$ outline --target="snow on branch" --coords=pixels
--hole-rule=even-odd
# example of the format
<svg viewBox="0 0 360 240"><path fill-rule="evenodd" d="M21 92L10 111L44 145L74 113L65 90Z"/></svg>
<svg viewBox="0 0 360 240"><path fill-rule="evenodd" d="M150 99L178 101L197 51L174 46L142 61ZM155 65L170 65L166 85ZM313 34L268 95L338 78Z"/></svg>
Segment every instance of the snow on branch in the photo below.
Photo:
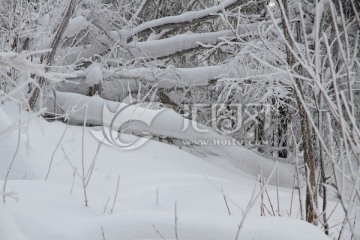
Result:
<svg viewBox="0 0 360 240"><path fill-rule="evenodd" d="M226 8L228 8L239 3L239 0L228 0L220 3L219 5L201 10L197 11L191 11L175 16L171 16L153 20L151 21L146 22L132 29L127 35L130 37L137 34L147 30L157 28L162 26L183 23L190 23L196 20L215 14Z"/></svg>
<svg viewBox="0 0 360 240"><path fill-rule="evenodd" d="M118 71L113 74L110 78L120 80L120 84L123 84L123 87L126 88L131 80L135 81L139 80L143 80L149 82L154 82L158 88L180 87L199 86L203 86L208 85L209 81L220 77L226 72L222 66L205 66L207 67L185 68L179 68L169 67L165 69L138 68L125 71ZM135 84L130 90L136 90Z"/></svg>
<svg viewBox="0 0 360 240"><path fill-rule="evenodd" d="M49 51L45 50L47 51L27 52L18 53L12 52L0 52L0 66L4 66L11 67L18 69L18 70L28 74L35 74L42 77L46 78L50 80L57 81L61 80L66 77L72 77L72 75L66 74L57 73L49 71L46 71L45 66L46 65L35 63L33 62L28 59L29 56L38 54L43 53Z"/></svg>
<svg viewBox="0 0 360 240"><path fill-rule="evenodd" d="M215 44L219 42L224 38L232 38L238 36L242 36L247 35L256 34L258 29L258 23L254 24L248 24L240 25L237 30L236 34L231 30L226 30L214 32L198 33L191 33L183 34L168 38L159 40L155 40L143 42L140 42L129 44L135 46L131 50L132 54L137 57L144 57L149 56L155 58L164 57L201 46L201 44Z"/></svg>
<svg viewBox="0 0 360 240"><path fill-rule="evenodd" d="M142 42L135 43L135 48L132 52L134 56L138 57L143 56L150 56L155 58L160 57L168 56L175 53L180 52L198 47L200 44L198 43L207 44L216 44L221 38L228 37L235 37L232 31L225 30L224 31L205 33L183 34L165 39L157 40Z"/></svg>

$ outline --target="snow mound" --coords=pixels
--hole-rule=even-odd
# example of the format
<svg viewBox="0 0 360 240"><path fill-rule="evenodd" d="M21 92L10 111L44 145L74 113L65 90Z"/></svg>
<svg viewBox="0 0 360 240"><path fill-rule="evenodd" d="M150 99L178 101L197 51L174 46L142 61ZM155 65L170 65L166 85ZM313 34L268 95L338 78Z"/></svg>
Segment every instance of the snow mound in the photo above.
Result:
<svg viewBox="0 0 360 240"><path fill-rule="evenodd" d="M11 171L9 175L9 179L37 179L38 177L36 171L33 164L31 163L26 155L26 149L23 147L26 146L26 142L24 142L19 149L14 161ZM0 153L1 157L0 166L0 180L4 180L16 150L17 142L17 134L18 133L14 132L6 136L6 138L0 138Z"/></svg>
<svg viewBox="0 0 360 240"><path fill-rule="evenodd" d="M26 240L25 236L23 234L18 227L11 215L5 207L1 203L0 205L0 239L3 240Z"/></svg>
<svg viewBox="0 0 360 240"><path fill-rule="evenodd" d="M200 158L173 146L150 140L147 144L133 151L123 151L107 145L102 145L96 159L91 179L87 188L89 207L84 207L84 198L81 180L74 173L74 168L80 170L84 160L85 171L90 168L100 142L91 133L90 129L79 126L68 126L58 150L55 154L50 174L47 182L42 178L34 181L24 180L9 180L8 190L15 191L19 194L19 202L8 200L6 206L20 228L29 239L44 240L70 240L74 239L95 240L102 239L101 226L107 240L128 239L161 239L155 228L167 239L175 239L174 227L175 223L174 206L176 202L178 219L177 226L179 239L202 239L206 240L235 239L238 226L243 217L243 213L251 197L256 179L246 174L220 168L204 158ZM326 239L320 229L303 222L285 217L284 218L260 217L260 209L256 203L247 216L243 229L241 229L239 239L271 239L319 240ZM59 122L49 122L40 119L29 122L27 133L31 139L26 161L45 178L50 160L66 126ZM298 208L298 201L292 201L292 190L268 186L267 190L270 198L274 201L278 193L281 199L280 211L284 217L285 213L292 202L293 210ZM8 214L0 215L0 240L24 239L14 234L15 238L7 237L9 228L14 233L14 225L9 227L5 219L11 219ZM114 201L115 189L119 175L120 179L118 195ZM231 214L229 215L222 194L226 194ZM0 149L1 156L8 155L4 149ZM245 156L238 155L240 162ZM112 206L116 207L111 215ZM84 149L81 148L84 138ZM135 136L125 135L130 138ZM0 180L0 185L4 182ZM3 215L5 220L1 220Z"/></svg>
<svg viewBox="0 0 360 240"><path fill-rule="evenodd" d="M17 125L12 125L10 121L17 123L19 116L18 117L19 112L18 105L16 104L8 102L0 106L0 163L0 180L5 179L8 169L14 157L17 148L19 131ZM36 163L30 163L26 153L27 147L27 143L25 135L22 129L22 137L20 140L20 145L16 155L14 161L11 171L8 178L11 179L37 179ZM21 121L26 121L27 117L23 116Z"/></svg>

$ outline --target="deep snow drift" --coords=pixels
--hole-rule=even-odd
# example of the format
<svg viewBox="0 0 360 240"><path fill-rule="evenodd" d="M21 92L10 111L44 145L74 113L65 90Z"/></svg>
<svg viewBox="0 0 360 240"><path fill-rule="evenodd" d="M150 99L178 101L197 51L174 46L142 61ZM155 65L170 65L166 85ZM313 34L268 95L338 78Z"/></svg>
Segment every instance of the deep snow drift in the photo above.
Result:
<svg viewBox="0 0 360 240"><path fill-rule="evenodd" d="M179 239L235 239L242 218L253 192L256 178L234 168L231 172L212 163L228 161L210 154L200 158L173 146L151 141L138 149L130 151L123 151L104 144L100 145L99 150L87 189L88 207L84 207L84 196L81 179L74 173L74 168L82 175L82 158L85 164L85 173L90 168L99 145L88 127L84 130L84 156L82 156L82 126L68 126L61 142L55 153L56 147L67 125L59 122L47 122L38 118L32 118L23 128L20 147L7 186L7 192L15 191L18 195L19 201L8 198L5 206L1 205L0 240L26 239L32 240L103 239L102 231L106 240L117 239L176 239L176 233ZM280 217L260 216L260 199L256 200L245 220L238 239L315 239L328 239L319 229L305 222L295 219L298 214L298 201L294 199L291 205L292 189L279 188L280 204ZM18 131L15 130L0 139L1 171L0 184L3 185L4 176L16 148ZM2 109L12 122L17 119L16 104L4 104ZM276 187L268 186L267 190L276 212ZM53 153L54 156L48 179L44 181ZM117 180L120 175L120 182L116 198ZM230 211L230 216L224 200L224 194ZM23 120L27 117L24 112ZM2 208L6 208L5 215Z"/></svg>

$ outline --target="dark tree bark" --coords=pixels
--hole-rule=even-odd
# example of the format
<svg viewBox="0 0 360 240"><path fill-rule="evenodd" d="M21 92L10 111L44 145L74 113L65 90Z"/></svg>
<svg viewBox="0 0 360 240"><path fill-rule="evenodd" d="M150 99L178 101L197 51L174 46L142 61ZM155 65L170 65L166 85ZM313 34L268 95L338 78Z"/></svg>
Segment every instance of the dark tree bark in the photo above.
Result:
<svg viewBox="0 0 360 240"><path fill-rule="evenodd" d="M280 123L278 127L278 147L282 149L278 151L278 157L283 158L287 158L288 154L288 152L286 148L287 146L287 139L288 119L288 110L285 106L281 106L279 109L279 113Z"/></svg>
<svg viewBox="0 0 360 240"><path fill-rule="evenodd" d="M41 59L46 61L47 66L51 66L53 63L56 53L58 49L64 32L69 23L71 17L74 13L75 7L77 1L75 0L70 0L70 2L66 11L65 12L63 20L57 29L57 31L53 41L51 45L51 51L46 55L44 59ZM35 107L40 94L41 88L43 88L46 82L45 78L41 77L40 77L38 81L38 85L34 90L32 95L29 101L29 105L31 110L34 110Z"/></svg>
<svg viewBox="0 0 360 240"><path fill-rule="evenodd" d="M316 210L317 196L315 168L313 141L311 130L309 125L309 121L308 116L302 103L301 98L303 99L303 87L300 79L295 79L296 85L300 92L299 95L294 91L296 97L299 113L301 129L303 145L305 170L306 180L307 189L306 187L306 221L310 223L316 223ZM291 48L295 45L290 38L291 31L286 23L286 19L289 19L288 14L288 9L287 0L277 0L278 4L282 3L284 10L281 17L284 34L286 40L289 44ZM295 62L295 58L289 48L286 45L287 62L290 67L294 66ZM301 73L300 69L297 70Z"/></svg>

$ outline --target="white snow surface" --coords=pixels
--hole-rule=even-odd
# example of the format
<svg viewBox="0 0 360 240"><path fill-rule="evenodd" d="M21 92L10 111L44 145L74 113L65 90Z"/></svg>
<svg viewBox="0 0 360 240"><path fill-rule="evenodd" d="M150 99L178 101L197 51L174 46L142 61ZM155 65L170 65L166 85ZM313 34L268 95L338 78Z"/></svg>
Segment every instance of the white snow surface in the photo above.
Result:
<svg viewBox="0 0 360 240"><path fill-rule="evenodd" d="M0 108L0 133L6 129L11 126L11 122L6 113Z"/></svg>
<svg viewBox="0 0 360 240"><path fill-rule="evenodd" d="M101 64L94 62L85 70L86 82L87 85L91 85L98 84L103 82L103 75L102 68Z"/></svg>
<svg viewBox="0 0 360 240"><path fill-rule="evenodd" d="M1 204L0 205L0 239L3 240L25 240L27 239L21 231L15 222L12 216L9 212L6 207Z"/></svg>
<svg viewBox="0 0 360 240"><path fill-rule="evenodd" d="M82 16L78 16L70 20L68 25L64 33L64 37L70 38L74 37L83 29L89 26L90 24L86 19L86 18Z"/></svg>
<svg viewBox="0 0 360 240"><path fill-rule="evenodd" d="M206 240L235 239L238 226L251 196L256 179L239 170L230 171L213 164L214 158L220 161L224 160L209 154L200 158L176 147L153 141L133 151L123 151L107 145L101 145L87 189L89 207L85 207L81 181L76 175L73 181L73 166L81 173L82 158L87 172L100 143L91 135L89 127L84 129L84 155L82 155L82 138L83 126L69 126L55 154L54 151L67 125L59 122L50 123L40 119L32 119L25 130L20 150L26 150L26 161L37 168L33 170L39 178L31 180L27 178L8 180L7 191L16 191L20 199L17 203L8 197L5 212L0 202L0 240L25 240L21 232L30 240L95 240L102 239L102 227L106 240L131 239L175 239L176 228L179 239L202 239ZM281 201L281 212L283 217L260 217L260 210L258 204L248 213L238 239L246 240L261 239L272 240L322 240L328 239L318 228L302 221L288 217L292 189L278 188ZM13 103L1 107L11 117L16 117ZM276 187L268 186L269 197L276 202ZM44 180L53 153L54 158L48 180ZM221 189L226 195L231 215L228 214ZM115 191L119 175L120 183L117 197L114 202ZM0 149L2 159L10 157L8 153ZM293 211L298 208L297 201L293 201ZM0 161L0 168L7 167L7 163ZM175 228L175 204L176 208L177 223ZM14 150L14 144L8 146L9 150ZM5 177L0 174L0 185ZM13 171L21 166L15 165ZM239 160L244 156L238 155Z"/></svg>

